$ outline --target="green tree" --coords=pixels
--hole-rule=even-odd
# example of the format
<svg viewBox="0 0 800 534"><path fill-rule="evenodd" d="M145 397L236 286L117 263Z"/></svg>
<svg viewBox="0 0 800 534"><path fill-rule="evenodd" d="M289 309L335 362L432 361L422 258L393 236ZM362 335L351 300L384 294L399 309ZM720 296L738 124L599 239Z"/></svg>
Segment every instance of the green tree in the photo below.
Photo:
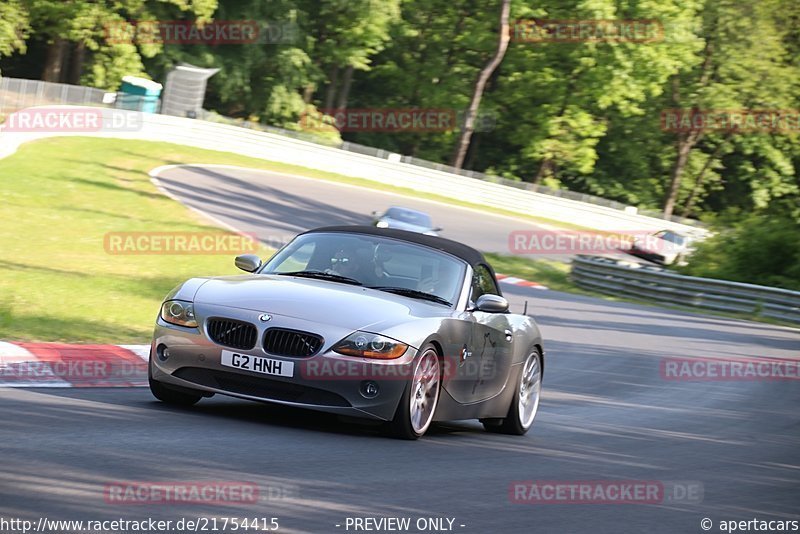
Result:
<svg viewBox="0 0 800 534"><path fill-rule="evenodd" d="M170 47L157 57L147 62L163 72L175 64L184 61L200 66L221 68L221 73L210 80L208 102L222 113L261 120L283 127L297 127L298 120L306 113L314 113L315 105L321 107L343 106L347 101L353 72L369 70L372 56L384 47L389 38L388 29L391 22L399 17L398 1L359 0L355 1L325 0L320 2L304 0L248 1L222 0L214 17L221 20L254 20L262 27L293 28L292 36L286 35L274 42L267 40L251 44L204 47L186 45Z"/></svg>
<svg viewBox="0 0 800 534"><path fill-rule="evenodd" d="M800 226L798 219L784 212L770 214L766 213L743 215L739 212L730 212L734 215L716 228L716 235L699 244L697 250L690 256L688 265L680 270L691 275L722 279L800 290Z"/></svg>
<svg viewBox="0 0 800 534"><path fill-rule="evenodd" d="M421 108L456 111L459 122L463 121L463 113L469 106L480 71L492 58L496 51L498 39L498 17L501 0L481 2L474 0L405 0L401 5L401 16L390 28L390 46L373 58L372 68L355 76L349 101L352 108ZM356 142L435 161L448 162L452 157L459 131L455 129L443 132L366 133L347 134L347 138ZM464 165L470 169L482 140L486 135L482 121L484 113L492 114L491 105L484 100L480 103L479 120ZM486 83L488 94L498 77L497 70Z"/></svg>
<svg viewBox="0 0 800 534"><path fill-rule="evenodd" d="M27 11L19 0L8 0L0 5L0 56L8 56L16 52L24 53L26 50L26 40L30 32L30 26L29 15Z"/></svg>
<svg viewBox="0 0 800 534"><path fill-rule="evenodd" d="M502 69L506 74L496 86L495 95L505 113L504 121L510 125L515 167L521 178L540 183L546 180L551 184L579 185L589 180L600 157L596 149L610 128L646 115L648 101L663 92L666 79L689 61L700 43L693 34L665 31L663 42L615 42L611 41L583 42L528 42L521 40L514 41ZM695 15L696 3L675 1L618 6L616 2L599 0L573 3L553 2L538 3L536 9L520 6L514 18L521 19L575 20L654 19L667 28L687 26Z"/></svg>
<svg viewBox="0 0 800 534"><path fill-rule="evenodd" d="M308 32L313 44L310 48L309 53L315 66L324 75L319 84L310 84L305 94L306 102L310 102L318 87L324 87L324 96L321 101L323 108L344 108L347 104L352 83L353 76L356 71L370 71L372 57L383 49L389 40L389 27L400 18L399 0L326 0L304 3L304 11L309 14L313 12L313 17L309 17Z"/></svg>
<svg viewBox="0 0 800 534"><path fill-rule="evenodd" d="M507 50L510 37L509 26L510 0L503 0L500 12L500 20L498 30L498 42L496 51L492 58L481 71L475 84L469 106L466 112L464 123L456 143L456 149L453 164L455 168L460 169L464 162L471 138L475 129L475 124L484 90L490 77L501 63Z"/></svg>
<svg viewBox="0 0 800 534"><path fill-rule="evenodd" d="M21 0L29 14L33 37L47 43L47 53L41 76L44 81L77 83L82 82L109 89L116 88L122 76L128 74L144 75L141 57L153 57L163 49L159 43L141 43L120 41L109 39L110 31L128 22L170 20L179 17L196 18L199 22L208 21L216 8L217 0L167 0L160 2L141 0L36 0Z"/></svg>
<svg viewBox="0 0 800 534"><path fill-rule="evenodd" d="M782 8L787 4L780 0L749 1L727 0L706 0L702 15L702 33L705 43L693 68L676 74L670 79L669 94L673 108L705 110L784 109L796 104L797 70L791 63L785 43L789 29L783 18ZM663 205L664 217L670 217L681 199L681 184L692 152L703 139L712 137L712 145L719 146L723 141L720 133L696 129L676 134L674 161L667 184ZM761 137L757 151L767 155L770 151L771 139ZM751 141L743 141L751 150L755 148ZM776 162L784 171L789 168Z"/></svg>

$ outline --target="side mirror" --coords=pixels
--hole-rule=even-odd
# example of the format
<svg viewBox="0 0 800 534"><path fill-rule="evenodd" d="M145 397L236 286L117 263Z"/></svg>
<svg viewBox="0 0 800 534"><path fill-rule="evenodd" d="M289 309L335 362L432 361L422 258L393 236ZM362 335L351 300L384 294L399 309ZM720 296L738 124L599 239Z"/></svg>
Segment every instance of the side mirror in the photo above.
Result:
<svg viewBox="0 0 800 534"><path fill-rule="evenodd" d="M235 258L235 263L236 267L244 271L249 272L255 272L261 265L261 259L257 255L251 254L243 254L245 255L240 255Z"/></svg>
<svg viewBox="0 0 800 534"><path fill-rule="evenodd" d="M508 300L501 296L489 294L484 294L479 297L476 303L476 310L489 313L504 313L508 311L509 305Z"/></svg>
<svg viewBox="0 0 800 534"><path fill-rule="evenodd" d="M437 232L442 232L444 229L441 227L436 227L432 229L434 230L432 231Z"/></svg>
<svg viewBox="0 0 800 534"><path fill-rule="evenodd" d="M379 213L378 211L373 211L371 212L372 216L378 217Z"/></svg>

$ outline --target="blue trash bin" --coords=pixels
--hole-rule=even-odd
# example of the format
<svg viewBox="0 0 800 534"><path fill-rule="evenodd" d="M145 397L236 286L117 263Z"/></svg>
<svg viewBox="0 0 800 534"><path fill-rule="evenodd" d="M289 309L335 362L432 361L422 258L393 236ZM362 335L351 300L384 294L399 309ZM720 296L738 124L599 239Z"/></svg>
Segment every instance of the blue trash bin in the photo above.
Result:
<svg viewBox="0 0 800 534"><path fill-rule="evenodd" d="M156 82L139 77L129 76L123 77L121 85L117 95L116 104L116 108L149 113L157 113L159 106L159 100L162 89L162 85Z"/></svg>

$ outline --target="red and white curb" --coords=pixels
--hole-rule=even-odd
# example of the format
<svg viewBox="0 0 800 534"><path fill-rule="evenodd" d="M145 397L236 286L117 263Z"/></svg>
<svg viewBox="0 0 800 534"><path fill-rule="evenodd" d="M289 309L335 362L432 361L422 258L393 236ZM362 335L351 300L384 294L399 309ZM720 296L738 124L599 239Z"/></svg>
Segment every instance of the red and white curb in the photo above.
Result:
<svg viewBox="0 0 800 534"><path fill-rule="evenodd" d="M506 284L515 285L525 287L529 287L537 289L546 290L549 288L545 286L536 282L529 281L519 278L496 273L496 277L498 282Z"/></svg>
<svg viewBox="0 0 800 534"><path fill-rule="evenodd" d="M147 385L147 361L150 347L146 345L90 345L54 343L0 342L0 387L41 387L64 388L91 387L138 387Z"/></svg>

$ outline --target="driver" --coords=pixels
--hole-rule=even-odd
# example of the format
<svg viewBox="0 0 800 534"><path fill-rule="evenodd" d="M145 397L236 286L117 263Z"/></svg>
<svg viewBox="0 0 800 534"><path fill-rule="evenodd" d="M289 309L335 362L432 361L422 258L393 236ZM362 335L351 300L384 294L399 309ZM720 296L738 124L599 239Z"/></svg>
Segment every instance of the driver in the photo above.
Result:
<svg viewBox="0 0 800 534"><path fill-rule="evenodd" d="M363 262L360 257L359 252L353 245L343 245L335 252L331 259L331 266L327 271L338 275L356 279L363 282L362 278Z"/></svg>
<svg viewBox="0 0 800 534"><path fill-rule="evenodd" d="M332 256L330 272L344 276L352 277L357 273L358 269L357 263L355 260L355 256L354 251L341 248Z"/></svg>

